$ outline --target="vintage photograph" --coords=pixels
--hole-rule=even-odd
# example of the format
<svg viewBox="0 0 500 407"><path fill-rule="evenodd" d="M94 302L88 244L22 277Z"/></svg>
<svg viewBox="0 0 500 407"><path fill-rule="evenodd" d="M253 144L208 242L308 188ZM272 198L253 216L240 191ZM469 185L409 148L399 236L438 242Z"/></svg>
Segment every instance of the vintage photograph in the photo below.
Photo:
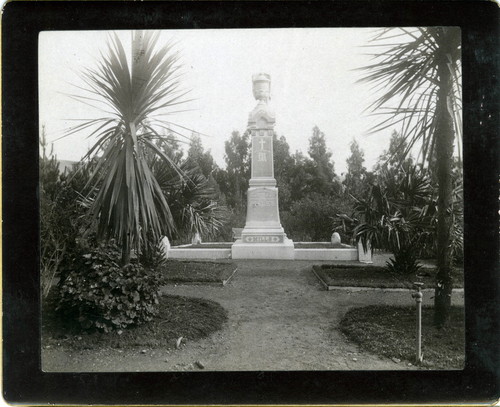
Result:
<svg viewBox="0 0 500 407"><path fill-rule="evenodd" d="M149 372L411 370L462 370L465 364L461 29L453 26L418 27L43 31L38 36L41 365L43 372Z"/></svg>

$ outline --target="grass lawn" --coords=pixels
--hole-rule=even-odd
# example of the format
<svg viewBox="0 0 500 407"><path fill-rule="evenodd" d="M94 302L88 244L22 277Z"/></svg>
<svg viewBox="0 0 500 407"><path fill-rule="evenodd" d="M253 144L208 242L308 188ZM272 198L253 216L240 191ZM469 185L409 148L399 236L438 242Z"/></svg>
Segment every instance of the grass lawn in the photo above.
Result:
<svg viewBox="0 0 500 407"><path fill-rule="evenodd" d="M176 283L216 283L221 284L231 276L235 271L237 266L231 262L183 261L168 260L162 268L163 283L167 284Z"/></svg>
<svg viewBox="0 0 500 407"><path fill-rule="evenodd" d="M154 348L158 347L171 348L176 347L176 340L181 336L189 340L197 340L208 336L214 332L221 329L227 318L227 311L219 304L209 300L176 296L160 296L160 312L153 320L142 325L108 333L95 332L91 333L84 333L79 330L76 325L62 320L55 311L55 297L52 293L43 303L42 332L42 346L63 346L69 349L94 349L139 347Z"/></svg>
<svg viewBox="0 0 500 407"><path fill-rule="evenodd" d="M407 362L415 363L416 325L416 307L370 306L349 310L340 323L340 329L348 339L356 343L368 351L391 358L395 358ZM465 357L464 326L464 307L452 307L448 326L438 331L433 325L433 307L424 307L422 311L422 345L423 361L422 365L434 369L463 369Z"/></svg>
<svg viewBox="0 0 500 407"><path fill-rule="evenodd" d="M373 266L316 265L312 267L316 273L328 286L349 287L395 288L412 288L414 282L420 281L424 283L424 288L434 288L436 269L432 268L421 268L417 274L407 275L401 275L392 273L385 268ZM454 276L454 288L463 288L463 269L455 269Z"/></svg>

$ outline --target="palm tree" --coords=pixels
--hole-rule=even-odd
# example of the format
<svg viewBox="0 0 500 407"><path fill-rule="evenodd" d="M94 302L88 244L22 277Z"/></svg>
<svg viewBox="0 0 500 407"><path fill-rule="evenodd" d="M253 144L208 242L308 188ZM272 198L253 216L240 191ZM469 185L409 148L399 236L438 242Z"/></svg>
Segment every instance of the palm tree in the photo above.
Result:
<svg viewBox="0 0 500 407"><path fill-rule="evenodd" d="M460 30L455 27L429 27L412 29L383 29L373 40L369 46L382 47L374 56L374 62L362 69L369 72L361 81L372 82L381 94L371 106L372 110L381 115L387 115L370 131L375 132L400 124L401 128L400 132L407 145L406 154L410 151L417 141L421 142L420 155L423 163L430 163L435 156L436 168L430 168L436 171L438 186L437 265L438 269L435 293L435 325L441 328L446 322L451 304L452 280L452 253L451 236L453 232L452 200L452 180L451 175L454 140L458 141L458 151L460 151L461 129L461 43Z"/></svg>
<svg viewBox="0 0 500 407"><path fill-rule="evenodd" d="M92 130L89 136L95 136L97 140L85 157L96 156L97 162L89 184L93 186L95 195L90 210L97 224L97 238L114 238L122 247L122 266L129 263L132 249L139 250L149 237L155 239L175 228L169 206L155 177L147 162L147 155L152 153L175 168L175 163L159 149L154 141L161 138L160 131L169 125L160 116L170 113L173 106L186 101L183 97L186 93L179 90L178 55L172 51L172 43L158 47L159 32L135 31L131 37L131 55L127 55L124 46L116 34L111 35L108 42L107 55L102 54L96 68L84 70L81 77L89 88L80 88L84 93L73 97L100 109L103 117L85 121L71 129L69 134L84 130Z"/></svg>

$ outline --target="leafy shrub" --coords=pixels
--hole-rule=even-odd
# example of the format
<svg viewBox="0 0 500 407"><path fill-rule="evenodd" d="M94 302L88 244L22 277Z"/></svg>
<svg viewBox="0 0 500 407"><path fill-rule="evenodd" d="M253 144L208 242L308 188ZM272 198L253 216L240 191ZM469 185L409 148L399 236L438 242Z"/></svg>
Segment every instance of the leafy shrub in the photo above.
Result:
<svg viewBox="0 0 500 407"><path fill-rule="evenodd" d="M409 247L404 247L394 252L394 258L389 259L389 262L386 263L386 266L389 271L399 274L404 275L416 274L421 267L421 266L418 262L416 252L414 247L408 246Z"/></svg>
<svg viewBox="0 0 500 407"><path fill-rule="evenodd" d="M60 288L60 296L57 310L67 317L77 321L82 330L101 330L107 332L132 325L137 325L151 320L158 312L158 300L159 278L158 273L142 266L136 260L124 267L119 266L121 251L114 243L102 245L79 257Z"/></svg>

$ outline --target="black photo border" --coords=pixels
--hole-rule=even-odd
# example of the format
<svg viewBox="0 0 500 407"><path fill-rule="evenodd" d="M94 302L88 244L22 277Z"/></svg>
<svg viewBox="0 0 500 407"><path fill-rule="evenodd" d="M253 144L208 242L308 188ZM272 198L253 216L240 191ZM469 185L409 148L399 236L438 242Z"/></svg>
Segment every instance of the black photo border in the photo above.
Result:
<svg viewBox="0 0 500 407"><path fill-rule="evenodd" d="M499 302L498 189L499 69L498 58L499 18L498 5L492 1L361 1L271 1L237 2L189 1L168 2L88 1L16 1L5 4L2 19L2 138L3 294L3 395L8 402L35 404L248 404L431 403L465 403L494 401L499 395ZM465 249L466 368L458 371L315 371L99 373L46 373L41 371L40 358L39 239L38 188L38 33L45 30L256 28L305 27L379 27L384 26L459 26L462 31L463 56Z"/></svg>

